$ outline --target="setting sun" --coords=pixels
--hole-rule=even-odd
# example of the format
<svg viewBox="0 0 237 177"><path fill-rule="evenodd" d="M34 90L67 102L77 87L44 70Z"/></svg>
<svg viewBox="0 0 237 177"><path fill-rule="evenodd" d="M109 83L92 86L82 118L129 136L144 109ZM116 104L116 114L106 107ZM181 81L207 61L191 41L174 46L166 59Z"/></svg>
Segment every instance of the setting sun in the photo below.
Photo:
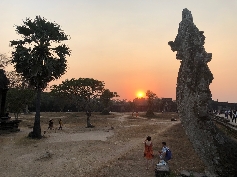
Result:
<svg viewBox="0 0 237 177"><path fill-rule="evenodd" d="M144 97L145 93L144 95L144 92L140 91L138 92L137 93L137 97L140 98Z"/></svg>

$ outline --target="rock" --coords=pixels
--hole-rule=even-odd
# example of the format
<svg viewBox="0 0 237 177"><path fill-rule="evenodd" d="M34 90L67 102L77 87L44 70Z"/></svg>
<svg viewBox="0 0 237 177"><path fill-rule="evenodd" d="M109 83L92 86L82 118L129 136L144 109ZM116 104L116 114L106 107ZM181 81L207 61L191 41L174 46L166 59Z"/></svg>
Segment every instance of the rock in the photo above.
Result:
<svg viewBox="0 0 237 177"><path fill-rule="evenodd" d="M193 177L208 177L204 174L206 173L200 173L194 172L192 173Z"/></svg>
<svg viewBox="0 0 237 177"><path fill-rule="evenodd" d="M237 144L235 141L224 134L217 128L212 120L212 116L209 112L208 105L211 100L211 93L209 86L214 78L208 66L208 62L210 62L212 58L212 53L207 53L204 47L205 39L204 32L199 30L194 23L191 12L187 9L183 9L182 14L182 20L179 24L178 33L174 41L169 41L168 44L173 52L177 50L176 59L180 60L180 66L178 74L176 92L176 100L179 117L187 135L192 143L195 150L205 164L210 174L209 176L234 176L237 172L237 159L236 161L237 151L232 149L237 149Z"/></svg>
<svg viewBox="0 0 237 177"><path fill-rule="evenodd" d="M180 175L183 177L206 177L206 175L204 173L190 172L186 170L184 170L180 172Z"/></svg>
<svg viewBox="0 0 237 177"><path fill-rule="evenodd" d="M170 173L170 170L168 164L164 165L159 165L157 164L155 169L155 173L156 177L166 177L167 176L168 177Z"/></svg>
<svg viewBox="0 0 237 177"><path fill-rule="evenodd" d="M189 177L191 175L190 172L189 172L185 170L184 170L180 172L180 175L183 177Z"/></svg>
<svg viewBox="0 0 237 177"><path fill-rule="evenodd" d="M46 160L52 158L53 154L52 151L47 151L36 160Z"/></svg>

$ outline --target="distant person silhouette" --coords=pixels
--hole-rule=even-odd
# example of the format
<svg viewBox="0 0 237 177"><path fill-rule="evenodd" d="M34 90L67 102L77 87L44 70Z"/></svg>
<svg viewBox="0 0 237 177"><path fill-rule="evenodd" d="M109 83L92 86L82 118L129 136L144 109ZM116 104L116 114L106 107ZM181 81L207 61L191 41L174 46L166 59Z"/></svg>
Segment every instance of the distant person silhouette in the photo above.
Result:
<svg viewBox="0 0 237 177"><path fill-rule="evenodd" d="M60 130L61 129L62 131L62 126L63 124L61 119L59 119L59 126L58 130Z"/></svg>
<svg viewBox="0 0 237 177"><path fill-rule="evenodd" d="M226 109L225 114L225 118L229 119L228 118L228 111Z"/></svg>
<svg viewBox="0 0 237 177"><path fill-rule="evenodd" d="M232 110L230 110L229 109L228 114L232 120Z"/></svg>
<svg viewBox="0 0 237 177"><path fill-rule="evenodd" d="M50 118L49 123L48 129L52 130L53 128L53 119L51 119Z"/></svg>
<svg viewBox="0 0 237 177"><path fill-rule="evenodd" d="M237 110L234 110L233 113L232 123L235 119L235 123L236 123L237 115Z"/></svg>

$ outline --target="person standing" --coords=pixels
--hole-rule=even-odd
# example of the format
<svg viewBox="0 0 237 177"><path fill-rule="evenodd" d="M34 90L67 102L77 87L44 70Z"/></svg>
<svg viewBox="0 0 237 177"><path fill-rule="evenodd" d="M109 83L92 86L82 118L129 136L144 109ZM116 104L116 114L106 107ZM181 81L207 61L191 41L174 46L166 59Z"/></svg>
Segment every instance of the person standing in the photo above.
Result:
<svg viewBox="0 0 237 177"><path fill-rule="evenodd" d="M229 119L228 118L228 112L229 111L225 110L225 118Z"/></svg>
<svg viewBox="0 0 237 177"><path fill-rule="evenodd" d="M144 152L144 156L146 159L146 168L148 171L149 167L149 163L151 160L152 167L153 165L153 159L154 155L153 154L153 150L151 138L150 136L147 136L146 140L144 141L145 147Z"/></svg>
<svg viewBox="0 0 237 177"><path fill-rule="evenodd" d="M235 119L235 123L236 123L237 115L237 110L234 110L233 113L232 123Z"/></svg>
<svg viewBox="0 0 237 177"><path fill-rule="evenodd" d="M63 120L59 119L59 126L58 130L60 130L61 129L62 131L62 127L63 123L62 125L62 121Z"/></svg>
<svg viewBox="0 0 237 177"><path fill-rule="evenodd" d="M232 110L229 110L229 115L232 120Z"/></svg>

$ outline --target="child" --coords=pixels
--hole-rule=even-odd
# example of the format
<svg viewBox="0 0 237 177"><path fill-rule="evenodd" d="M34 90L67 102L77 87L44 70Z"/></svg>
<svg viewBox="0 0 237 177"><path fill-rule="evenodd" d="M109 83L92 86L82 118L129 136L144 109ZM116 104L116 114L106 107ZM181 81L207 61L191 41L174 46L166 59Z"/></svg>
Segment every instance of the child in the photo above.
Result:
<svg viewBox="0 0 237 177"><path fill-rule="evenodd" d="M62 121L63 120L59 119L59 126L58 130L60 130L61 129L62 131Z"/></svg>
<svg viewBox="0 0 237 177"><path fill-rule="evenodd" d="M49 121L49 125L48 129L52 130L53 128L53 119L50 119Z"/></svg>

